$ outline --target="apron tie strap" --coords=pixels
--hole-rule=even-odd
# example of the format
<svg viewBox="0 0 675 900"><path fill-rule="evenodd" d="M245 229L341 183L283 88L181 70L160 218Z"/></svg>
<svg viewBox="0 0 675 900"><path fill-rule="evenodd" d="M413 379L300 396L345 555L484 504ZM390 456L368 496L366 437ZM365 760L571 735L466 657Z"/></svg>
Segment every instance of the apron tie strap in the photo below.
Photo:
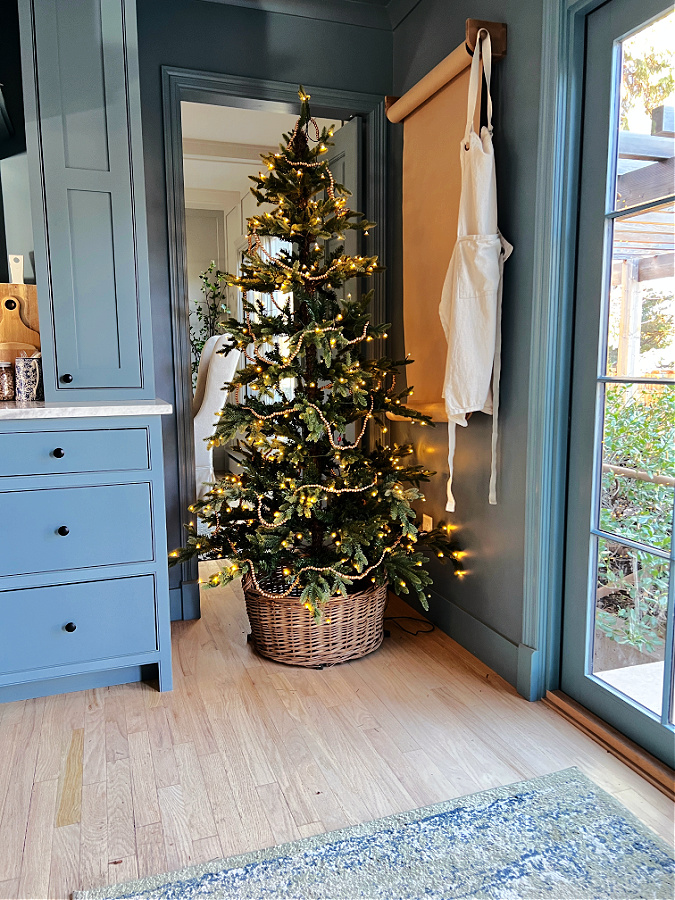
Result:
<svg viewBox="0 0 675 900"><path fill-rule="evenodd" d="M464 148L468 149L469 136L473 129L473 124L476 107L478 101L480 80L480 61L482 55L483 67L487 90L487 127L490 134L492 134L492 104L490 87L491 73L491 40L489 32L485 29L480 29L477 35L475 48L472 60L471 67L467 109L467 119L464 140Z"/></svg>

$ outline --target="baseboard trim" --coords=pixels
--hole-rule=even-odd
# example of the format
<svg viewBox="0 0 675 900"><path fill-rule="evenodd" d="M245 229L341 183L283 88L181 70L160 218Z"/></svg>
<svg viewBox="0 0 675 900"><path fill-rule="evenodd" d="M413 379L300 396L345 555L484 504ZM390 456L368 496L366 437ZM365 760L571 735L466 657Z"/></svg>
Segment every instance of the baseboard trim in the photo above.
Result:
<svg viewBox="0 0 675 900"><path fill-rule="evenodd" d="M543 702L566 719L659 790L671 800L675 802L675 771L640 747L601 719L561 691L547 691Z"/></svg>
<svg viewBox="0 0 675 900"><path fill-rule="evenodd" d="M178 621L183 619L182 611L182 589L181 586L169 589L170 615L171 621Z"/></svg>
<svg viewBox="0 0 675 900"><path fill-rule="evenodd" d="M199 581L183 581L180 586L170 590L170 608L171 620L175 621L199 619L201 617L200 604Z"/></svg>

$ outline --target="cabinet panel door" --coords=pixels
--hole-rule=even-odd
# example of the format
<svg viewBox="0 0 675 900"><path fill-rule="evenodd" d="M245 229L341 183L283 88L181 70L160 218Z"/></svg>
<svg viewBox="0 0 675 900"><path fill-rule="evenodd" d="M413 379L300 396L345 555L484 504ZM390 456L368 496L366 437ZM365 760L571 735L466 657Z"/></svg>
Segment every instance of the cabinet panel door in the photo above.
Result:
<svg viewBox="0 0 675 900"><path fill-rule="evenodd" d="M138 156L140 128L138 86L135 76L135 27L132 1L122 0L24 0L32 15L33 52L31 61L24 60L24 80L33 79L43 213L48 260L45 269L52 304L53 370L46 366L45 383L47 393L90 399L93 391L117 389L124 395L138 397L152 392L142 360L149 337L147 314L149 300L145 222L142 204L143 185ZM50 317L40 316L44 329Z"/></svg>

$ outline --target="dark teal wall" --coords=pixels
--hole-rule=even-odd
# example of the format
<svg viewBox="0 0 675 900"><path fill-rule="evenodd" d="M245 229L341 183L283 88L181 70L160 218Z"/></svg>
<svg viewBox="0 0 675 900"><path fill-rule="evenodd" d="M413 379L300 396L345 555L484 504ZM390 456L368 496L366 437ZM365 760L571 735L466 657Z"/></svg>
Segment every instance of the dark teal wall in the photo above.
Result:
<svg viewBox="0 0 675 900"><path fill-rule="evenodd" d="M313 85L386 95L391 92L392 32L321 21L196 0L137 0L143 129L153 320L153 339L156 364L156 388L158 397L173 402L173 355L168 274L168 246L160 66L164 65L303 84L309 90ZM177 493L177 442L175 418L165 417L164 428L168 539L171 548L182 542L180 510ZM171 570L175 582L178 570Z"/></svg>
<svg viewBox="0 0 675 900"><path fill-rule="evenodd" d="M447 433L445 424L421 431L409 426L395 426L394 438L415 443L420 461L439 473L426 493L425 513L459 524L458 539L470 555L465 564L471 573L463 582L451 576L449 569L434 564L435 584L431 613L438 621L457 624L456 637L462 642L467 627L476 642L471 649L480 651L484 640L490 644L489 662L496 666L502 648L510 658L501 668L507 677L514 678L515 647L521 640L528 385L534 241L535 182L537 165L542 15L541 0L522 0L514 4L496 0L423 0L394 32L394 91L400 96L463 40L465 18L469 17L508 23L508 56L496 64L494 85L495 123L494 141L497 165L500 229L516 249L505 267L503 310L503 353L498 507L488 506L491 418L475 413L467 429L458 429L455 474L457 512L451 516L444 511L447 468ZM401 337L400 165L401 126L393 126L396 133L392 193L396 197L391 258L394 335ZM448 147L448 164L458 165L458 147ZM439 342L438 355L431 365L444 366L445 346ZM479 621L475 623L456 611L458 607ZM496 635L480 627L479 622L489 627Z"/></svg>

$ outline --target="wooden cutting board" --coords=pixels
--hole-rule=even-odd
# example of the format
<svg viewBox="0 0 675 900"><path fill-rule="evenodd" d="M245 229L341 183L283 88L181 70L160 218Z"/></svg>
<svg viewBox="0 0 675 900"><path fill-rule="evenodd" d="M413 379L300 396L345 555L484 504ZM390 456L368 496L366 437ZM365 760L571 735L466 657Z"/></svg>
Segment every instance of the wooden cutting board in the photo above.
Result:
<svg viewBox="0 0 675 900"><path fill-rule="evenodd" d="M35 285L0 283L0 358L12 361L20 354L30 355L40 348L40 342L37 300L37 290Z"/></svg>

